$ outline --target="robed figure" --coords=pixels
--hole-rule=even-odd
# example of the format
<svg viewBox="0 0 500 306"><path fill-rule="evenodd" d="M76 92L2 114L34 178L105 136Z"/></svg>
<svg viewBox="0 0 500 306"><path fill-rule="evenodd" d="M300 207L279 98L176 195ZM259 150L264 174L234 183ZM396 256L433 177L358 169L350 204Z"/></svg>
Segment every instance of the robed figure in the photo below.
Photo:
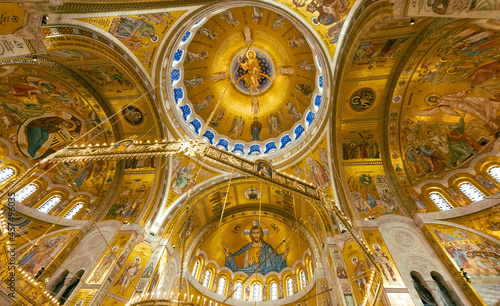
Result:
<svg viewBox="0 0 500 306"><path fill-rule="evenodd" d="M286 267L287 267L286 258L290 250L289 244L287 244L283 253L278 254L271 245L263 241L264 234L262 228L259 226L252 226L249 233L251 240L252 241L241 248L241 249L234 253L229 252L227 244L223 243L223 251L226 257L225 266L229 268L234 272L241 271L250 274L256 271L264 275L272 271L279 272ZM243 265L237 263L241 262L241 257L243 257Z"/></svg>

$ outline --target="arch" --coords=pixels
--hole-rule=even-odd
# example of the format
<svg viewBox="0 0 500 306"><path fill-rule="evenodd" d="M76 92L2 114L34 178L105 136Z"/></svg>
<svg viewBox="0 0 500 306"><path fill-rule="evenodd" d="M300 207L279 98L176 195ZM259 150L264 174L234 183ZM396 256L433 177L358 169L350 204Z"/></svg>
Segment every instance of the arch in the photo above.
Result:
<svg viewBox="0 0 500 306"><path fill-rule="evenodd" d="M69 298L76 287L77 287L81 280L81 278L85 271L84 269L81 269L74 274L74 277L69 281L73 283L71 283L62 294L59 300L59 304L64 305L69 299Z"/></svg>
<svg viewBox="0 0 500 306"><path fill-rule="evenodd" d="M416 290L421 301L424 306L431 306L438 305L435 300L430 291L422 284L426 283L424 282L422 277L419 273L415 271L410 271L410 275L412 279L415 290Z"/></svg>
<svg viewBox="0 0 500 306"><path fill-rule="evenodd" d="M446 282L441 274L433 270L430 274L435 284L435 289L438 294L439 294L442 301L445 301L445 305L457 305L453 296L453 292L450 292L450 291L445 284L446 284Z"/></svg>
<svg viewBox="0 0 500 306"><path fill-rule="evenodd" d="M67 270L63 270L55 280L55 281L53 289L46 288L49 289L55 297L59 291L60 291L64 284L64 281L67 276L69 273L69 271Z"/></svg>

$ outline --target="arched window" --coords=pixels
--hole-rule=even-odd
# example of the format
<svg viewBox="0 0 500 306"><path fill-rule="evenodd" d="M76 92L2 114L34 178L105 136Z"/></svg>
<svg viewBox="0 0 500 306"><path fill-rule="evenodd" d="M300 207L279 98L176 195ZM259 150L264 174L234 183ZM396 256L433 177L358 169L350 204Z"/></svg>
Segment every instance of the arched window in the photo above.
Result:
<svg viewBox="0 0 500 306"><path fill-rule="evenodd" d="M261 284L259 283L254 283L252 289L252 301L261 301L262 299Z"/></svg>
<svg viewBox="0 0 500 306"><path fill-rule="evenodd" d="M302 289L306 287L306 278L304 270L301 270L299 274L300 276L300 281L301 287Z"/></svg>
<svg viewBox="0 0 500 306"><path fill-rule="evenodd" d="M489 175L494 178L497 182L500 182L500 167L498 166L494 166L488 169L488 171Z"/></svg>
<svg viewBox="0 0 500 306"><path fill-rule="evenodd" d="M233 298L241 300L242 298L243 288L242 283L243 282L239 281L235 283L235 287L234 291Z"/></svg>
<svg viewBox="0 0 500 306"><path fill-rule="evenodd" d="M293 282L291 277L289 276L286 280L286 292L287 296L291 296L293 293Z"/></svg>
<svg viewBox="0 0 500 306"><path fill-rule="evenodd" d="M64 217L64 218L68 219L72 219L80 210L83 206L83 203L79 203L74 206L73 207Z"/></svg>
<svg viewBox="0 0 500 306"><path fill-rule="evenodd" d="M42 206L40 206L37 210L44 213L47 213L61 201L61 197L59 196L53 196L48 199L48 200L44 202Z"/></svg>
<svg viewBox="0 0 500 306"><path fill-rule="evenodd" d="M474 186L472 184L468 183L460 183L458 187L470 200L474 202L479 201L485 198L485 195Z"/></svg>
<svg viewBox="0 0 500 306"><path fill-rule="evenodd" d="M210 283L211 279L211 276L212 274L210 270L207 270L204 277L203 286L207 288L209 288Z"/></svg>
<svg viewBox="0 0 500 306"><path fill-rule="evenodd" d="M192 274L192 275L196 278L200 265L200 261L198 260L197 259L193 267Z"/></svg>
<svg viewBox="0 0 500 306"><path fill-rule="evenodd" d="M277 282L273 281L275 282L271 282L270 287L270 299L273 300L277 300L278 298L278 286Z"/></svg>
<svg viewBox="0 0 500 306"><path fill-rule="evenodd" d="M15 194L15 199L17 202L21 202L31 195L37 190L37 186L34 184L29 184L27 185L17 192Z"/></svg>
<svg viewBox="0 0 500 306"><path fill-rule="evenodd" d="M430 199L435 203L438 208L442 211L448 210L453 208L449 202L438 192L431 192L429 195Z"/></svg>
<svg viewBox="0 0 500 306"><path fill-rule="evenodd" d="M223 295L225 294L226 283L227 283L226 277L223 276L219 278L219 280L217 292L218 294Z"/></svg>
<svg viewBox="0 0 500 306"><path fill-rule="evenodd" d="M0 171L0 183L2 183L14 175L15 172L13 168L9 167L7 167L1 170Z"/></svg>

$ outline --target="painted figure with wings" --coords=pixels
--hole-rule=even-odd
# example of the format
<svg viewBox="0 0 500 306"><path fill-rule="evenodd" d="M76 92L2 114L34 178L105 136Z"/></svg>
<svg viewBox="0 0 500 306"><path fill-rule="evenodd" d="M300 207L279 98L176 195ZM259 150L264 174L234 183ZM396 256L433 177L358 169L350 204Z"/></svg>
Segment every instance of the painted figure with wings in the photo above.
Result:
<svg viewBox="0 0 500 306"><path fill-rule="evenodd" d="M468 91L472 88L469 88L459 92L445 95L437 99L437 104L432 108L421 110L414 113L412 115L423 116L431 116L436 115L442 112L449 115L460 116L459 111L464 112L484 121L487 127L492 131L498 132L500 128L496 122L497 112L500 106L500 102L486 97L468 97Z"/></svg>
<svg viewBox="0 0 500 306"><path fill-rule="evenodd" d="M269 130L269 134L274 133L275 135L279 134L281 129L282 129L278 115L278 113L272 114L271 112L271 114L268 118Z"/></svg>
<svg viewBox="0 0 500 306"><path fill-rule="evenodd" d="M233 119L233 122L230 130L228 131L231 133L230 136L233 137L241 136L242 134L244 124L245 120L240 116L240 117L235 116Z"/></svg>

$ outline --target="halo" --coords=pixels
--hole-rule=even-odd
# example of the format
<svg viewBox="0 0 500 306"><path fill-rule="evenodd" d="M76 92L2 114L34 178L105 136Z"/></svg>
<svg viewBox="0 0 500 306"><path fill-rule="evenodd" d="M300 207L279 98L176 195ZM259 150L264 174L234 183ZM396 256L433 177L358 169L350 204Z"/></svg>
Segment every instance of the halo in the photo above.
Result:
<svg viewBox="0 0 500 306"><path fill-rule="evenodd" d="M353 256L351 259L351 261L354 265L354 259L356 259L359 263L359 258L358 260L357 256Z"/></svg>
<svg viewBox="0 0 500 306"><path fill-rule="evenodd" d="M140 263L141 262L141 258L139 257L135 257L134 260L134 262Z"/></svg>
<svg viewBox="0 0 500 306"><path fill-rule="evenodd" d="M437 101L431 101L435 99L437 100L442 96L436 93L432 93L428 95L424 98L426 104L432 106L433 106L437 104Z"/></svg>
<svg viewBox="0 0 500 306"><path fill-rule="evenodd" d="M116 253L118 251L119 247L120 246L114 246L111 250L115 252Z"/></svg>
<svg viewBox="0 0 500 306"><path fill-rule="evenodd" d="M263 222L259 222L258 220L253 220L255 221L252 221L245 227L244 234L245 239L249 242L253 242L252 241L249 234L250 234L250 230L252 226L260 226L262 229L264 234L263 239L264 243L266 241L269 235L269 231L267 227Z"/></svg>
<svg viewBox="0 0 500 306"><path fill-rule="evenodd" d="M254 54L254 58L258 57L257 56L257 55L255 51L251 49L250 49L245 53L247 54L245 54L247 58L249 58L249 54L252 53Z"/></svg>
<svg viewBox="0 0 500 306"><path fill-rule="evenodd" d="M50 113L54 111L54 110L53 106L49 105L44 105L41 107L42 111L43 109L45 113Z"/></svg>
<svg viewBox="0 0 500 306"><path fill-rule="evenodd" d="M154 43L158 42L159 38L159 36L160 35L154 34L150 36L150 40L153 44Z"/></svg>
<svg viewBox="0 0 500 306"><path fill-rule="evenodd" d="M377 249L376 246L379 247L377 248L381 250L382 249L380 245L375 243L373 244L372 245L373 249L376 250Z"/></svg>
<svg viewBox="0 0 500 306"><path fill-rule="evenodd" d="M77 126L76 122L73 120L66 120L66 123L70 124L69 128L68 126L67 129L68 131L72 131L76 130Z"/></svg>

